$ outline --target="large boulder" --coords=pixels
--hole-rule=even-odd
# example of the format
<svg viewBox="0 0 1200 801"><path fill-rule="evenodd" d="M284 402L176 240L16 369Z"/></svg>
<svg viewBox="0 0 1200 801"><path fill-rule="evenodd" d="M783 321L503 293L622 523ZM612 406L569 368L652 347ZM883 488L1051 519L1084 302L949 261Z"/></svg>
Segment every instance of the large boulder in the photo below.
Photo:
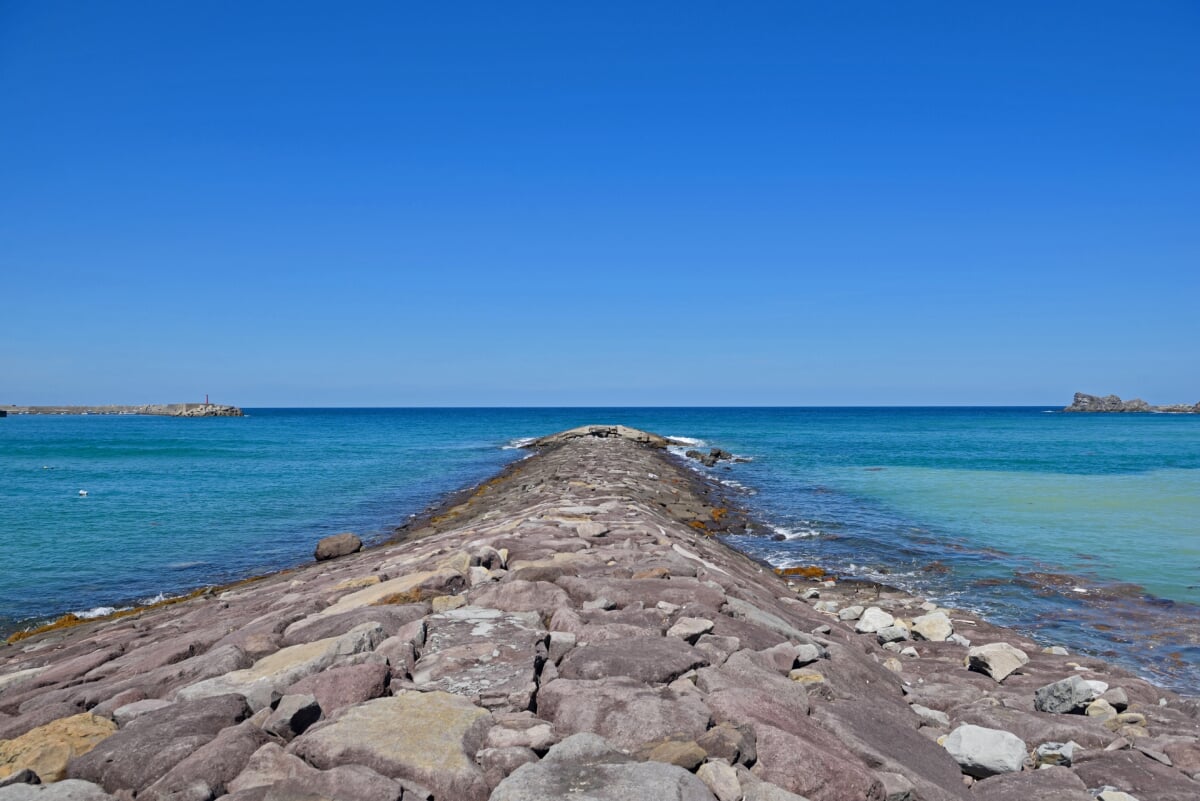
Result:
<svg viewBox="0 0 1200 801"><path fill-rule="evenodd" d="M264 745L251 756L242 772L228 784L229 801L251 801L287 801L304 798L335 798L339 801L399 801L404 789L398 782L361 765L338 766L327 771L317 770L296 756L286 753L280 745L272 742Z"/></svg>
<svg viewBox="0 0 1200 801"><path fill-rule="evenodd" d="M913 619L910 628L915 639L939 642L947 640L954 632L953 624L948 616L944 612L936 611L925 615L919 616Z"/></svg>
<svg viewBox="0 0 1200 801"><path fill-rule="evenodd" d="M390 677L389 666L378 662L369 662L361 664L336 667L313 674L288 687L285 691L285 696L290 695L312 696L322 712L327 716L345 707L383 696L386 692Z"/></svg>
<svg viewBox="0 0 1200 801"><path fill-rule="evenodd" d="M560 801L568 797L574 801L717 801L700 779L680 767L659 762L634 762L597 735L581 733L571 736L552 748L542 761L521 766L498 784L489 801Z"/></svg>
<svg viewBox="0 0 1200 801"><path fill-rule="evenodd" d="M972 801L1093 801L1093 796L1088 792L1085 784L1068 768L1051 766L1027 772L1002 774L976 784L971 794Z"/></svg>
<svg viewBox="0 0 1200 801"><path fill-rule="evenodd" d="M104 792L103 789L94 784L78 780L66 780L47 785L23 783L0 787L0 801L114 801L114 797Z"/></svg>
<svg viewBox="0 0 1200 801"><path fill-rule="evenodd" d="M303 678L332 666L346 657L371 651L386 637L379 623L369 622L360 625L343 635L291 646L258 660L249 668L238 670L182 688L175 693L178 700L191 700L230 694L244 695L253 710L263 709L276 701L286 689Z"/></svg>
<svg viewBox="0 0 1200 801"><path fill-rule="evenodd" d="M617 639L576 647L565 657L560 666L559 675L566 679L598 679L616 676L625 676L648 684L668 683L689 670L709 664L705 655L678 637L651 636L625 639Z"/></svg>
<svg viewBox="0 0 1200 801"><path fill-rule="evenodd" d="M1005 642L997 642L969 648L967 658L967 666L972 670L988 675L996 681L1001 682L1019 668L1028 663L1029 659L1025 652Z"/></svg>
<svg viewBox="0 0 1200 801"><path fill-rule="evenodd" d="M441 690L458 694L477 701L492 709L528 710L537 687L536 676L538 661L546 657L549 634L540 624L535 613L506 613L499 610L467 606L427 617L425 640L420 656L412 670L412 683L424 690Z"/></svg>
<svg viewBox="0 0 1200 801"><path fill-rule="evenodd" d="M439 691L423 692L403 691L399 695L377 699L345 709L331 721L314 726L290 744L287 750L315 767L326 770L347 764L361 764L385 776L413 782L430 788L436 796L471 801L485 801L489 789L474 759L492 722L491 715L461 696Z"/></svg>
<svg viewBox="0 0 1200 801"><path fill-rule="evenodd" d="M883 629L894 625L895 619L892 615L877 607L870 607L861 614L856 623L855 631L859 633L876 633Z"/></svg>
<svg viewBox="0 0 1200 801"><path fill-rule="evenodd" d="M1005 731L964 724L955 729L946 739L944 745L947 751L956 761L964 773L977 778L984 778L999 774L1020 771L1029 751L1024 741L1015 735Z"/></svg>
<svg viewBox="0 0 1200 801"><path fill-rule="evenodd" d="M67 767L69 776L100 784L108 791L126 790L140 792L216 736L218 732L247 718L251 713L244 697L236 694L177 703L139 716L122 729L103 741L87 754L72 760Z"/></svg>
<svg viewBox="0 0 1200 801"><path fill-rule="evenodd" d="M224 794L228 783L240 773L252 755L269 740L268 734L253 723L248 721L223 730L213 739L185 758L137 797L146 801L208 801Z"/></svg>
<svg viewBox="0 0 1200 801"><path fill-rule="evenodd" d="M707 730L710 717L709 708L693 693L680 694L668 688L655 689L624 676L598 680L575 680L557 679L542 686L538 696L538 713L554 723L556 730L564 734L591 732L602 736L614 746L626 751L632 751L649 742L676 737L693 741Z"/></svg>
<svg viewBox="0 0 1200 801"><path fill-rule="evenodd" d="M26 769L33 770L44 782L55 782L64 778L69 760L88 753L117 730L117 726L111 720L86 713L53 721L30 731L13 740L0 740L0 779Z"/></svg>
<svg viewBox="0 0 1200 801"><path fill-rule="evenodd" d="M317 544L314 553L315 561L323 561L355 553L362 549L363 544L361 539L353 533L346 532L322 538Z"/></svg>
<svg viewBox="0 0 1200 801"><path fill-rule="evenodd" d="M1082 711L1095 696L1095 689L1077 674L1044 686L1036 690L1034 698L1034 706L1036 710L1047 713L1066 714Z"/></svg>

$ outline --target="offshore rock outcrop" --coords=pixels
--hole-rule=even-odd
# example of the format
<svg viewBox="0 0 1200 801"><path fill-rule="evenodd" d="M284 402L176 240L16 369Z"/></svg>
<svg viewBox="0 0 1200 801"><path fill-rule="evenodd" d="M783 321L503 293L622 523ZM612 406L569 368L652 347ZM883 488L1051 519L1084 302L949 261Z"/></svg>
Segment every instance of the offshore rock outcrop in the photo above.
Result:
<svg viewBox="0 0 1200 801"><path fill-rule="evenodd" d="M1139 398L1124 401L1116 395L1098 396L1077 392L1074 396L1072 404L1064 408L1063 412L1160 413L1193 413L1200 414L1200 402L1192 406L1185 404L1154 406Z"/></svg>
<svg viewBox="0 0 1200 801"><path fill-rule="evenodd" d="M463 801L658 801L913 801L1123 798L1122 791L1141 801L1191 801L1200 796L1200 720L1197 705L1095 659L1072 657L964 614L876 585L836 581L816 569L773 571L730 549L711 533L739 517L717 503L718 490L656 446L659 436L606 428L552 439L537 453L441 509L399 543L345 555L140 614L31 635L0 651L0 781L67 777L42 792L25 785L0 788L0 800L34 798L263 801L309 798Z"/></svg>

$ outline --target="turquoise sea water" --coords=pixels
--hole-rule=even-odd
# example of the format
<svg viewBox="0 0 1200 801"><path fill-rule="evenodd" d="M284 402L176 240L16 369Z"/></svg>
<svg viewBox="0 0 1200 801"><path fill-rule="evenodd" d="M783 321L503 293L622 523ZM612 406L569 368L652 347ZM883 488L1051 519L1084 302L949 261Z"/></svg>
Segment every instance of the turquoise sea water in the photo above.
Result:
<svg viewBox="0 0 1200 801"><path fill-rule="evenodd" d="M249 410L247 418L188 420L146 417L11 417L0 421L0 631L60 613L119 606L306 561L317 538L348 529L377 540L447 492L481 480L525 452L507 447L512 441L590 422L620 422L725 448L754 461L713 469L737 497L771 525L754 535L731 538L731 543L777 565L821 563L842 574L881 579L981 613L1050 642L1115 659L1149 677L1193 693L1200 691L1200 416L1067 415L1036 408L739 409Z"/></svg>

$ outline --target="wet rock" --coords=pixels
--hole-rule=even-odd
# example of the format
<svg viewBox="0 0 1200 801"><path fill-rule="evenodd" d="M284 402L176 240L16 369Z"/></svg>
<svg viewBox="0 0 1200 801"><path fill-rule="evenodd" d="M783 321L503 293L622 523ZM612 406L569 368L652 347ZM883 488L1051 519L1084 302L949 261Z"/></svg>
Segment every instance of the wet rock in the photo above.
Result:
<svg viewBox="0 0 1200 801"><path fill-rule="evenodd" d="M243 796L248 800L252 794L264 801L288 801L312 798L346 801L399 801L403 790L399 783L361 765L343 765L323 772L312 767L297 757L286 753L277 743L267 743L252 755L241 773L227 784L231 801Z"/></svg>
<svg viewBox="0 0 1200 801"><path fill-rule="evenodd" d="M710 717L709 708L695 695L677 693L667 688L657 689L628 678L615 677L598 680L577 680L557 679L543 686L538 695L538 713L551 720L557 730L565 734L591 732L599 735L618 748L632 752L647 742L675 737L694 740L706 731Z"/></svg>
<svg viewBox="0 0 1200 801"><path fill-rule="evenodd" d="M317 561L323 561L355 553L361 550L363 544L360 538L352 533L347 532L323 538L318 543L313 554Z"/></svg>
<svg viewBox="0 0 1200 801"><path fill-rule="evenodd" d="M701 780L677 766L654 762L633 762L606 743L603 739L590 734L578 734L568 738L552 749L542 761L522 766L500 783L490 797L490 801L559 801L568 796L579 801L714 801L714 797Z"/></svg>
<svg viewBox="0 0 1200 801"><path fill-rule="evenodd" d="M1041 712L1060 714L1067 714L1082 711L1092 699L1094 694L1093 689L1077 674L1044 686L1035 691L1034 703L1035 709Z"/></svg>
<svg viewBox="0 0 1200 801"><path fill-rule="evenodd" d="M574 648L563 660L559 667L559 675L565 679L597 679L615 676L624 676L646 683L668 683L689 670L707 665L708 661L702 653L676 637L641 637L619 640L612 640Z"/></svg>
<svg viewBox="0 0 1200 801"><path fill-rule="evenodd" d="M67 765L70 759L88 753L117 730L116 724L109 720L87 713L60 719L36 728L14 739L0 741L0 779L27 769L36 773L43 782L55 782L65 778Z"/></svg>
<svg viewBox="0 0 1200 801"><path fill-rule="evenodd" d="M948 736L944 744L947 751L955 760L965 774L978 778L984 778L998 774L1020 771L1028 753L1024 741L1009 732L966 724L958 727Z"/></svg>
<svg viewBox="0 0 1200 801"><path fill-rule="evenodd" d="M1029 659L1025 652L1005 642L997 642L969 648L966 665L972 670L989 676L998 682L1002 682L1011 674L1028 663Z"/></svg>
<svg viewBox="0 0 1200 801"><path fill-rule="evenodd" d="M438 796L473 801L482 801L488 797L487 783L474 758L492 721L492 716L461 696L439 691L421 692L406 691L392 697L376 699L344 710L331 721L317 725L291 743L288 750L319 769L329 769L344 764L361 764L385 776L412 781L428 787Z"/></svg>

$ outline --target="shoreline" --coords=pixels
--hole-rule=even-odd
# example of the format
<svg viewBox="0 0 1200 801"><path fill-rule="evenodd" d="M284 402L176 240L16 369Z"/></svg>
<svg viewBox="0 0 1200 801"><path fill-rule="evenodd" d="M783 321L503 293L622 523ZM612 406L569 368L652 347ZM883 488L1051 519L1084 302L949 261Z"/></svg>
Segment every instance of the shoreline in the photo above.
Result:
<svg viewBox="0 0 1200 801"><path fill-rule="evenodd" d="M347 799L417 797L445 801L551 801L563 776L605 774L596 787L620 780L661 791L689 787L688 799L880 800L888 798L1088 801L1105 787L1118 788L1140 801L1191 801L1200 787L1200 706L1103 661L1045 647L1016 632L882 585L832 579L817 566L777 573L713 535L751 520L717 484L662 452L622 437L589 437L547 446L474 487L452 493L390 543L123 615L32 635L0 650L0 774L36 763L39 777L92 782L99 792L160 799L201 781L210 796L256 801L269 786L286 798L290 781L333 782L339 770L370 778L373 790ZM1005 746L999 755L962 741L978 729ZM1051 709L1041 694L1052 685L1075 693ZM65 720L94 732L85 744L64 733ZM56 743L52 758L31 743Z"/></svg>
<svg viewBox="0 0 1200 801"><path fill-rule="evenodd" d="M245 417L243 410L235 406L209 403L205 403L176 403L164 404L77 406L68 405L60 406L20 406L8 405L0 406L0 412L10 416L156 416L191 418L212 417Z"/></svg>

